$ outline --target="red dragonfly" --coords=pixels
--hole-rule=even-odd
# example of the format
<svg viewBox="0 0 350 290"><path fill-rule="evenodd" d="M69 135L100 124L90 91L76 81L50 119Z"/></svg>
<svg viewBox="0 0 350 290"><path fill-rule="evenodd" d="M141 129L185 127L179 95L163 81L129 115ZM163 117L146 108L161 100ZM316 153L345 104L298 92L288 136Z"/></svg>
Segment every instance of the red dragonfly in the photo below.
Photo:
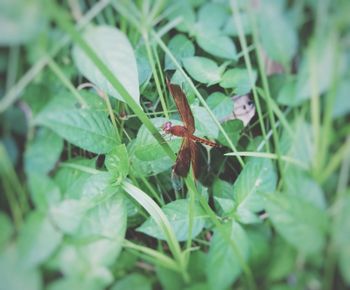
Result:
<svg viewBox="0 0 350 290"><path fill-rule="evenodd" d="M173 97L184 126L174 125L170 122L165 123L162 128L165 133L180 137L183 137L182 144L177 156L176 162L173 168L175 174L182 177L186 177L190 167L190 163L192 163L192 168L194 176L197 179L199 175L199 155L197 142L213 147L220 147L220 145L206 139L200 138L192 134L195 132L195 125L194 118L186 97L179 85L169 83L168 79L166 79L167 86L170 92Z"/></svg>

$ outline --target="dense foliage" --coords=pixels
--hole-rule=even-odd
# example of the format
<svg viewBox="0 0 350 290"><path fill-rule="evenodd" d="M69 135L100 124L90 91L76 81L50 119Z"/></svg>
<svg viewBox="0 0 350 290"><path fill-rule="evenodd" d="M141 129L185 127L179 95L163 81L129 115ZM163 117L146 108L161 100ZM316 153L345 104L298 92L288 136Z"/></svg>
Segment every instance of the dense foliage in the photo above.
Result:
<svg viewBox="0 0 350 290"><path fill-rule="evenodd" d="M252 1L206 0L107 0L85 1L3 0L0 4L0 121L0 290L127 289L204 289L345 289L350 286L350 122L350 52L350 2L346 0L259 0ZM166 78L183 88L194 115L197 135L221 143L221 148L210 148L200 145L201 173L197 181L191 173L184 179L178 178L171 172L182 138L164 136L161 127L168 120L175 124L182 124L175 103L166 86ZM247 94L254 103L242 103ZM236 111L250 105L250 111Z"/></svg>

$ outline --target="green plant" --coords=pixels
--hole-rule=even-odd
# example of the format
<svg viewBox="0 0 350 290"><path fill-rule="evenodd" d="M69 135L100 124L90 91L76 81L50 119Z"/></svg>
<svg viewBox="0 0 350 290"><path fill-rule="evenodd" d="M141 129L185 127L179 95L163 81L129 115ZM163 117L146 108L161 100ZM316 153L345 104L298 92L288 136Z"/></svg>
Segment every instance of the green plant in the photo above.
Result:
<svg viewBox="0 0 350 290"><path fill-rule="evenodd" d="M195 289L346 289L350 284L350 206L349 173L350 155L348 43L349 35L348 1L207 1L203 0L179 1L65 1L16 0L0 3L1 34L0 67L1 75L0 128L0 289ZM197 135L219 140L223 147L207 150L201 146L202 174L197 182L190 173L180 187L171 176L171 169L180 145L180 138L165 139L159 129L168 120L180 124L175 105L165 86L166 76L184 89L195 118ZM229 96L251 94L257 113L246 127L239 119L222 122L234 110L235 102Z"/></svg>

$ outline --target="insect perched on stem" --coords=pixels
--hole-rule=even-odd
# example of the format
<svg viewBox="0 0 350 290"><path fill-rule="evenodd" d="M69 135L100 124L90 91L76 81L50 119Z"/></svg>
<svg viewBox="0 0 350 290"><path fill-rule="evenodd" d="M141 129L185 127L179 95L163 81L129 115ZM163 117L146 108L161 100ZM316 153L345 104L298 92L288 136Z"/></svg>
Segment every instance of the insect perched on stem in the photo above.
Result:
<svg viewBox="0 0 350 290"><path fill-rule="evenodd" d="M166 79L168 89L173 97L184 126L174 125L170 122L165 123L162 128L165 133L184 138L177 156L176 162L173 168L173 172L177 175L182 177L186 177L189 171L190 165L191 163L194 176L197 180L199 176L199 155L197 142L213 147L221 147L214 142L193 135L195 128L194 118L186 97L179 85L169 83L168 79Z"/></svg>

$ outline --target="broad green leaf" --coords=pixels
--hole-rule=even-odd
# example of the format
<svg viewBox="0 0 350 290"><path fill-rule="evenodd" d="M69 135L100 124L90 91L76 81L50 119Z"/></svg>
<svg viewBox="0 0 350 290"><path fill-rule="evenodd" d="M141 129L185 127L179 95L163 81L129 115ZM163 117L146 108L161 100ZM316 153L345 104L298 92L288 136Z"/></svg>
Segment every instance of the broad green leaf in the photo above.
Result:
<svg viewBox="0 0 350 290"><path fill-rule="evenodd" d="M225 72L222 77L222 79L220 82L220 86L224 88L232 88L234 89L234 93L238 95L244 95L248 93L249 93L253 86L256 81L257 76L255 71L253 71L253 78L254 79L250 80L248 71L245 69L236 68L234 69L230 69Z"/></svg>
<svg viewBox="0 0 350 290"><path fill-rule="evenodd" d="M3 249L10 240L14 232L14 229L10 219L6 214L0 211L0 234L1 232L0 239L0 253L1 253Z"/></svg>
<svg viewBox="0 0 350 290"><path fill-rule="evenodd" d="M56 183L59 187L61 192L65 197L69 196L71 198L79 199L80 195L81 189L89 178L91 177L91 173L86 172L80 169L80 167L90 169L95 169L96 158L91 159L78 158L72 159L67 163L73 167L69 167L63 166L59 167L55 174L54 179Z"/></svg>
<svg viewBox="0 0 350 290"><path fill-rule="evenodd" d="M113 280L113 276L107 268L103 267L93 267L84 270L86 271L80 275L70 276L66 276L55 281L50 283L47 288L49 290L57 290L76 289L93 290L97 290L106 289L110 285Z"/></svg>
<svg viewBox="0 0 350 290"><path fill-rule="evenodd" d="M226 34L232 36L238 36L238 31L235 24L236 22L235 18L237 17L235 12L231 17L228 18L224 26L223 31ZM240 20L244 34L247 35L251 33L251 22L248 14L243 11L239 11L240 16Z"/></svg>
<svg viewBox="0 0 350 290"><path fill-rule="evenodd" d="M288 64L296 53L297 51L298 43L297 32L295 28L289 20L285 13L273 2L264 2L259 11L258 23L259 35L261 38L262 45L269 57L274 60L282 64Z"/></svg>
<svg viewBox="0 0 350 290"><path fill-rule="evenodd" d="M267 275L267 279L270 281L278 281L283 279L287 277L293 270L295 266L297 255L296 250L290 245L282 238L278 234L272 241L272 243L270 247L272 252L271 252L268 270Z"/></svg>
<svg viewBox="0 0 350 290"><path fill-rule="evenodd" d="M209 96L206 101L208 105L214 114L218 119L219 120L221 120L225 118L232 113L234 106L234 104L231 98L220 92L215 92L210 95Z"/></svg>
<svg viewBox="0 0 350 290"><path fill-rule="evenodd" d="M137 134L136 140L128 148L130 158L131 170L135 175L140 176L148 176L157 174L170 169L173 164L173 162L161 147L159 143L144 125L142 125L139 130ZM181 140L177 137L168 136L169 144L176 153L180 146ZM161 130L161 128L165 122L170 120L162 118L155 118L151 120L155 126ZM181 122L174 120L170 121L175 125L180 125Z"/></svg>
<svg viewBox="0 0 350 290"><path fill-rule="evenodd" d="M275 191L277 182L277 175L275 169L271 160L263 158L253 158L248 161L234 184L233 197L237 205L237 212L243 211L258 212L264 209L263 201L263 193L272 193Z"/></svg>
<svg viewBox="0 0 350 290"><path fill-rule="evenodd" d="M215 62L210 59L203 57L196 56L183 59L183 63L185 68L190 75L192 77L199 82L210 85L215 84L219 82L221 78L221 70Z"/></svg>
<svg viewBox="0 0 350 290"><path fill-rule="evenodd" d="M210 247L207 259L206 270L207 278L212 289L227 289L238 277L242 270L242 263L246 263L249 253L249 242L246 234L243 228L237 222L232 222L220 227L220 228L215 229L213 237L211 241Z"/></svg>
<svg viewBox="0 0 350 290"><path fill-rule="evenodd" d="M325 236L328 225L327 217L325 212L309 204L298 198L280 193L270 195L266 195L265 204L266 209L273 224L277 231L291 244L301 252L305 254L315 254L320 252L323 248L325 244Z"/></svg>
<svg viewBox="0 0 350 290"><path fill-rule="evenodd" d="M18 250L20 254L21 258L21 262L28 267L33 267L43 263L50 257L61 242L63 236L61 232L57 229L48 216L44 213L34 211L30 213L22 227L19 234L18 241Z"/></svg>
<svg viewBox="0 0 350 290"><path fill-rule="evenodd" d="M205 267L202 266L205 265L207 261L207 254L201 251L193 251L190 256L189 259L188 268L187 268L191 278L191 281L197 281L201 282L206 280Z"/></svg>
<svg viewBox="0 0 350 290"><path fill-rule="evenodd" d="M249 263L254 269L255 276L262 275L266 275L266 265L270 259L271 249L271 244L272 238L270 226L266 224L261 224L249 227L246 231L248 238L250 246L250 252Z"/></svg>
<svg viewBox="0 0 350 290"><path fill-rule="evenodd" d="M338 85L337 90L333 108L333 118L337 118L348 115L350 111L349 93L350 89L350 84L349 79L345 79Z"/></svg>
<svg viewBox="0 0 350 290"><path fill-rule="evenodd" d="M176 26L177 30L184 32L191 32L195 23L195 14L188 0L179 0L178 1L174 1L171 7L169 17L168 15L169 20L174 20L180 18L181 22Z"/></svg>
<svg viewBox="0 0 350 290"><path fill-rule="evenodd" d="M120 183L125 179L129 172L129 158L127 150L124 144L121 144L114 149L108 154L106 156L105 165L107 169L113 178L113 182Z"/></svg>
<svg viewBox="0 0 350 290"><path fill-rule="evenodd" d="M157 278L158 278L162 288L160 289L169 290L175 290L182 289L185 285L185 283L182 278L179 272L177 272L158 266L156 268L156 272Z"/></svg>
<svg viewBox="0 0 350 290"><path fill-rule="evenodd" d="M150 279L143 275L137 273L133 273L126 276L114 283L110 289L113 290L123 290L127 289L140 290L152 290L152 284Z"/></svg>
<svg viewBox="0 0 350 290"><path fill-rule="evenodd" d="M19 253L18 249L15 244L14 244L0 252L0 286L2 290L17 290L21 289L32 290L42 290L42 283L40 273L37 268L29 267L23 263L21 254Z"/></svg>
<svg viewBox="0 0 350 290"><path fill-rule="evenodd" d="M34 173L29 173L28 177L31 199L37 209L42 210L46 210L50 206L54 204L59 202L61 198L61 193L59 188L57 184L51 179L45 175Z"/></svg>
<svg viewBox="0 0 350 290"><path fill-rule="evenodd" d="M243 122L240 120L230 120L222 124L222 126L229 137L231 141L235 146L240 138L241 132L243 128ZM220 143L226 146L229 146L229 144L226 139L223 135L221 131L219 133L218 139Z"/></svg>
<svg viewBox="0 0 350 290"><path fill-rule="evenodd" d="M336 253L338 257L338 264L343 278L346 282L347 285L350 285L350 252L349 247L350 225L350 195L348 190L335 204L334 209L335 216L334 221L332 227L332 237L334 241L335 245Z"/></svg>
<svg viewBox="0 0 350 290"><path fill-rule="evenodd" d="M206 29L207 30L215 30L219 31L222 27L225 22L230 15L229 10L223 5L225 4L209 2L201 6L200 10L198 12L198 21L202 27Z"/></svg>
<svg viewBox="0 0 350 290"><path fill-rule="evenodd" d="M180 65L182 64L182 60L187 57L191 57L194 56L195 50L193 43L184 35L182 34L178 34L175 36L169 41L168 46L169 49ZM168 55L165 55L165 70L175 69L176 67L171 60Z"/></svg>
<svg viewBox="0 0 350 290"><path fill-rule="evenodd" d="M73 234L78 228L84 215L88 208L86 202L76 200L66 199L61 202L50 207L50 215L53 221L58 228L63 232L67 234Z"/></svg>
<svg viewBox="0 0 350 290"><path fill-rule="evenodd" d="M147 50L146 49L145 45L141 45L135 50L138 72L138 77L139 83L140 85L144 83L149 80L152 74L152 71L151 66L148 60Z"/></svg>
<svg viewBox="0 0 350 290"><path fill-rule="evenodd" d="M137 103L139 103L139 88L137 66L136 60L133 49L128 39L123 32L112 26L91 26L84 32L83 36L88 45L92 48L100 59L107 65L114 75L121 83L135 101ZM85 77L99 88L108 94L122 101L125 101L110 83L102 74L95 65L78 46L74 46L72 53L74 61L79 70Z"/></svg>
<svg viewBox="0 0 350 290"><path fill-rule="evenodd" d="M73 191L69 190L66 195L67 197L71 197L75 198L79 200L84 200L92 202L102 199L107 196L109 196L109 192L110 188L109 186L113 181L110 174L106 172L101 171L100 173L89 176L81 185L81 189L75 193Z"/></svg>
<svg viewBox="0 0 350 290"><path fill-rule="evenodd" d="M8 0L2 0L0 3L0 25L1 29L0 38L0 46L13 46L25 43L29 41L38 35L40 31L46 23L44 14L41 6L43 1Z"/></svg>
<svg viewBox="0 0 350 290"><path fill-rule="evenodd" d="M116 131L107 117L106 113L98 111L86 109L66 109L62 108L61 110L51 111L47 110L38 116L37 121L41 125L46 126L71 143L86 150L99 154L106 153L112 150L120 141Z"/></svg>
<svg viewBox="0 0 350 290"><path fill-rule="evenodd" d="M127 214L123 195L119 191L114 197L99 203L94 207L87 211L76 235L77 238L82 239L88 239L95 238L95 240L78 248L83 258L91 265L96 266L109 266L114 263L120 252L125 235L126 229L126 220Z"/></svg>
<svg viewBox="0 0 350 290"><path fill-rule="evenodd" d="M54 168L55 164L58 160L63 149L63 142L62 138L52 131L46 128L40 128L32 141L28 143L25 152L24 158L26 175L35 173L44 175Z"/></svg>
<svg viewBox="0 0 350 290"><path fill-rule="evenodd" d="M163 149L161 147L159 143L144 125L142 125L139 130L135 142L132 146L133 146L132 153L134 153L137 158L143 161L157 160L167 156ZM151 121L157 128L161 129L165 122L170 121L164 118L155 118ZM173 125L181 125L182 123L176 120L170 120ZM174 147L174 142L170 142L174 148L174 151L179 149L179 142L175 142L177 146ZM169 135L169 139L176 140L176 138Z"/></svg>
<svg viewBox="0 0 350 290"><path fill-rule="evenodd" d="M298 117L291 125L294 135L292 138L286 131L282 136L280 143L281 153L290 157L298 161L306 167L310 167L315 154L314 141L311 125L305 121L302 117Z"/></svg>
<svg viewBox="0 0 350 290"><path fill-rule="evenodd" d="M340 65L335 69L334 65L337 63L336 58L336 48L334 45L334 40L332 36L327 35L321 39L310 41L308 48L304 50L298 74L294 79L291 79L285 83L285 87L283 87L278 97L278 102L284 105L297 106L310 98L314 90L316 94L321 94L328 90L334 77L333 74L340 74L345 70L344 65Z"/></svg>
<svg viewBox="0 0 350 290"><path fill-rule="evenodd" d="M190 202L186 199L179 199L165 205L162 209L167 218L171 224L175 233L175 235L178 241L184 241L189 238L190 222L190 210L192 211L192 231L190 237L193 238L199 234L203 228L205 223L206 216L199 204L195 203L194 208L190 209ZM153 219L154 218L150 218L140 226L137 230L153 237L164 240L166 239L162 230Z"/></svg>
<svg viewBox="0 0 350 290"><path fill-rule="evenodd" d="M285 191L286 193L299 198L317 207L322 210L326 210L326 203L325 199L324 194L320 185L314 180L309 176L308 176L306 172L294 166L289 166L285 172L284 176L285 186Z"/></svg>
<svg viewBox="0 0 350 290"><path fill-rule="evenodd" d="M195 123L196 129L195 134L201 137L201 136L205 136L211 139L217 138L219 133L219 129L212 119L209 113L204 107L196 106L192 106L191 108L195 119Z"/></svg>
<svg viewBox="0 0 350 290"><path fill-rule="evenodd" d="M221 34L217 32L207 31L205 27L199 27L196 32L196 40L199 46L205 51L212 55L226 59L233 60L237 60L237 53L235 45L232 39L227 36Z"/></svg>

